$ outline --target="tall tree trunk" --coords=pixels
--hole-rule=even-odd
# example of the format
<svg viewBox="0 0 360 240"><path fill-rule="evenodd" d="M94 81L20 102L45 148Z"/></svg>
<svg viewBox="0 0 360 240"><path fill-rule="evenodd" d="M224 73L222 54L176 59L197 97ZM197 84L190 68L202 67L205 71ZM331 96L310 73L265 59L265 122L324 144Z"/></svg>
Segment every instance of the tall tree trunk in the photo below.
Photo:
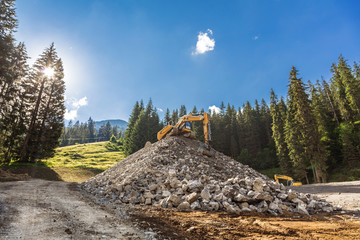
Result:
<svg viewBox="0 0 360 240"><path fill-rule="evenodd" d="M52 100L54 86L54 82L51 87L51 90L49 98L47 103L46 106L44 114L38 136L37 141L40 145L41 147L42 143L41 145L41 139L44 131L45 125L45 123L47 119L49 108L50 104Z"/></svg>
<svg viewBox="0 0 360 240"><path fill-rule="evenodd" d="M327 89L325 80L323 80L323 84L324 88L325 91L331 106L332 110L333 110L334 118L336 119L338 126L340 125L336 112L335 108L331 99L330 94L328 91L328 89Z"/></svg>
<svg viewBox="0 0 360 240"><path fill-rule="evenodd" d="M23 147L21 153L20 157L20 161L25 161L25 158L27 161L28 156L27 151L29 140L30 140L35 123L38 113L40 103L42 94L44 87L45 81L45 77L42 81L39 93L36 104L28 130L26 136Z"/></svg>

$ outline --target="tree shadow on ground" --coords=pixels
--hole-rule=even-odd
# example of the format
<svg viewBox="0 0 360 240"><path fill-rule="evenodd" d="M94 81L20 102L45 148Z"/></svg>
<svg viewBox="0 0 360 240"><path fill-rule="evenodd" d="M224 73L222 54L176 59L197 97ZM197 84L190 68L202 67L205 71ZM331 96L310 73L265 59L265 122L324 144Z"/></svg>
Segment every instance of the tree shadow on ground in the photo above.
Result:
<svg viewBox="0 0 360 240"><path fill-rule="evenodd" d="M53 170L51 168L43 166L22 166L16 167L3 166L1 169L8 172L12 174L26 174L31 177L33 178L37 178L46 180L55 181L62 181L61 177Z"/></svg>

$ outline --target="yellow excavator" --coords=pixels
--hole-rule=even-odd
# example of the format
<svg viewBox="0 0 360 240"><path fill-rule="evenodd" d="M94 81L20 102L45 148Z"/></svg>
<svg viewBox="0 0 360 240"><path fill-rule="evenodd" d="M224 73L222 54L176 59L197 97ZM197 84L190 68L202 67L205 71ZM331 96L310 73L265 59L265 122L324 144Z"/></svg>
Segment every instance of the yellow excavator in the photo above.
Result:
<svg viewBox="0 0 360 240"><path fill-rule="evenodd" d="M157 134L157 139L160 140L168 136L173 136L182 135L189 138L195 138L195 133L191 129L191 122L196 122L201 121L203 124L205 142L204 146L201 146L202 154L206 155L210 157L214 156L214 152L211 149L210 145L211 139L210 118L209 114L205 112L206 113L200 114L195 114L191 113L187 115L182 116L175 126L171 125L167 125L161 130Z"/></svg>
<svg viewBox="0 0 360 240"><path fill-rule="evenodd" d="M274 177L275 181L279 183L279 179L287 180L287 186L299 186L303 184L300 182L295 182L294 179L288 176L284 175L275 174Z"/></svg>

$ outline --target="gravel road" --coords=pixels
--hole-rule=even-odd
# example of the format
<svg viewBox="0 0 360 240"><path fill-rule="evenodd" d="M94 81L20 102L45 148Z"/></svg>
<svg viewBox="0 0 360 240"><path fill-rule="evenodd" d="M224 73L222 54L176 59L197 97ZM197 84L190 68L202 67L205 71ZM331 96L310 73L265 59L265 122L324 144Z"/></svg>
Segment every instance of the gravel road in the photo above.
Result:
<svg viewBox="0 0 360 240"><path fill-rule="evenodd" d="M145 234L132 226L131 222L124 216L117 216L94 204L83 197L77 188L77 184L65 182L40 180L36 180L0 183L0 239L107 239L146 239Z"/></svg>
<svg viewBox="0 0 360 240"><path fill-rule="evenodd" d="M296 186L290 187L299 192L316 194L317 195L324 198L335 206L341 205L344 210L356 211L356 210L360 211L360 181L354 181L350 182L338 182L322 184L312 184L308 185Z"/></svg>

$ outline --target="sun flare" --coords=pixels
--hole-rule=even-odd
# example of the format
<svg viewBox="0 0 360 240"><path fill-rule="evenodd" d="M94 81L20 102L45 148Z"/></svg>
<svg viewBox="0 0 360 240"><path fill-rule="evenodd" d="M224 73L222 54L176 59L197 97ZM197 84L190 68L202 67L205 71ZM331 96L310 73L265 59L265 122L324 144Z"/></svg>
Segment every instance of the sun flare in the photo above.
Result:
<svg viewBox="0 0 360 240"><path fill-rule="evenodd" d="M51 78L54 74L54 69L52 68L48 68L48 67L44 69L43 72L46 77Z"/></svg>

